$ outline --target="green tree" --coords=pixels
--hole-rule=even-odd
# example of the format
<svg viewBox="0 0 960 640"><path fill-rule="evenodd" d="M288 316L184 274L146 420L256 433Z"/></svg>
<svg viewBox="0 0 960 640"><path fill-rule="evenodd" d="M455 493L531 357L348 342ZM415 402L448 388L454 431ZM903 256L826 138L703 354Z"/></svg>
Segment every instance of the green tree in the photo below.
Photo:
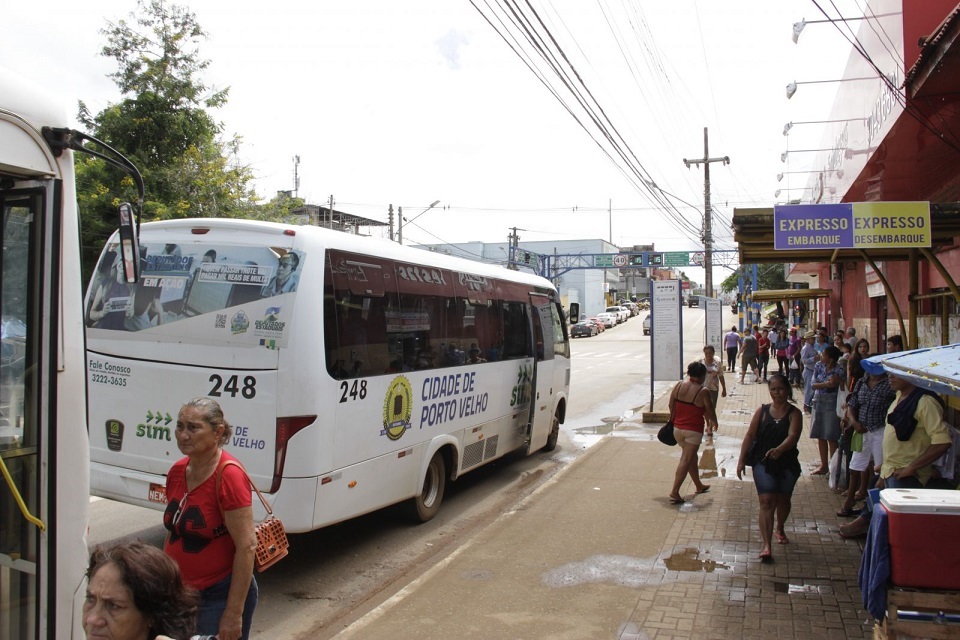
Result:
<svg viewBox="0 0 960 640"><path fill-rule="evenodd" d="M90 133L123 153L140 168L146 186L143 221L193 217L238 217L256 210L256 195L250 186L252 171L238 162L239 137L223 138L223 127L208 112L227 103L228 90L212 91L200 78L210 62L200 57L199 44L206 36L190 10L161 0L138 0L137 10L130 15L132 21L120 20L102 31L108 40L100 54L117 60L117 71L111 75L123 98L93 116L82 101L79 106L79 118ZM122 201L136 201L135 185L124 173L96 159L82 158L77 161L78 200L80 205L87 274L110 232L116 227L116 207Z"/></svg>
<svg viewBox="0 0 960 640"><path fill-rule="evenodd" d="M776 290L790 288L790 284L786 281L784 273L784 264L764 264L758 266L758 290ZM721 292L726 293L738 291L738 279L741 273L744 273L745 282L750 282L750 273L752 269L750 265L746 265L732 272L721 284Z"/></svg>

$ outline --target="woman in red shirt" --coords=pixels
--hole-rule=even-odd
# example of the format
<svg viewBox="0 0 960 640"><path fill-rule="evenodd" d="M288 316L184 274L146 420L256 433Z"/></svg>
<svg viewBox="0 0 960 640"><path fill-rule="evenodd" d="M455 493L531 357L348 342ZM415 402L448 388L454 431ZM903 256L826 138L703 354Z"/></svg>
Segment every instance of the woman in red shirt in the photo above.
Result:
<svg viewBox="0 0 960 640"><path fill-rule="evenodd" d="M196 632L202 635L215 635L221 640L246 640L249 636L253 614L258 598L258 589L253 574L256 539L253 521L251 487L242 468L235 465L222 466L227 461L236 459L221 448L229 441L232 430L216 400L201 397L189 401L180 409L175 433L178 447L186 457L174 463L167 476L166 493L168 504L164 514L164 526L168 531L163 550L178 563L185 583L200 591L201 601Z"/></svg>
<svg viewBox="0 0 960 640"><path fill-rule="evenodd" d="M706 374L706 367L701 361L689 364L687 371L688 379L677 384L672 391L669 403L671 418L674 424L674 436L682 451L680 461L676 471L674 484L669 497L671 504L681 504L685 502L679 491L687 474L692 480L696 488L695 494L705 493L710 487L702 483L699 475L697 453L703 438L705 422L710 426L711 431L716 431L717 423L715 411L709 390L704 385Z"/></svg>
<svg viewBox="0 0 960 640"><path fill-rule="evenodd" d="M758 353L758 367L762 375L762 379L765 383L767 380L768 366L770 355L770 349L771 345L766 332L762 331L757 331Z"/></svg>

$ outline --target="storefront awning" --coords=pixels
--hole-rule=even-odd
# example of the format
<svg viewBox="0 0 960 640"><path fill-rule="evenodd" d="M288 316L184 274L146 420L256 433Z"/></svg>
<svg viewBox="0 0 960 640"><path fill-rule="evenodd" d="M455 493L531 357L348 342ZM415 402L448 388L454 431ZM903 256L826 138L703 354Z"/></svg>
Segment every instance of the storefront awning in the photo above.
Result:
<svg viewBox="0 0 960 640"><path fill-rule="evenodd" d="M826 298L831 294L831 290L818 288L794 289L765 290L754 292L751 299L755 302L771 301L773 302L787 300L802 300L821 298Z"/></svg>
<svg viewBox="0 0 960 640"><path fill-rule="evenodd" d="M863 369L874 374L883 371L907 379L915 386L930 390L937 393L960 396L960 343L951 345L886 354L870 357L862 361Z"/></svg>

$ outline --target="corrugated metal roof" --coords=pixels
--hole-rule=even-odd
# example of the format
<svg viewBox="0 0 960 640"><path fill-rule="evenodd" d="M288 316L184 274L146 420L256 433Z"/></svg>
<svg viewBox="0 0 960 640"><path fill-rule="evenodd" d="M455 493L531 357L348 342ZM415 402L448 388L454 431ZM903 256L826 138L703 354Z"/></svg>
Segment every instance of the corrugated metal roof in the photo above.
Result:
<svg viewBox="0 0 960 640"><path fill-rule="evenodd" d="M931 390L937 393L960 396L960 343L950 345L885 354L865 359L861 362L865 370L871 373L876 373L882 370L890 374L907 379L915 386Z"/></svg>

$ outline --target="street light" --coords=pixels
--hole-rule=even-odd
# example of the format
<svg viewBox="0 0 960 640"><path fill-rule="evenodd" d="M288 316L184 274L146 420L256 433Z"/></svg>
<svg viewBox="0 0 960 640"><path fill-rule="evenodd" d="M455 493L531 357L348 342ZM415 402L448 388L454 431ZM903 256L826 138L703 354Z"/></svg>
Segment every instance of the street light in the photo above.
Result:
<svg viewBox="0 0 960 640"><path fill-rule="evenodd" d="M839 150L844 150L840 148L824 148L822 149L808 149L788 150L782 153L780 157L781 162L785 163L789 154L795 153L808 152L819 152Z"/></svg>
<svg viewBox="0 0 960 640"><path fill-rule="evenodd" d="M784 136L788 136L792 128L796 125L819 124L849 122L861 122L866 120L866 118L852 118L848 119L839 119L815 121L807 121L789 122L784 125L783 134Z"/></svg>
<svg viewBox="0 0 960 640"><path fill-rule="evenodd" d="M402 208L400 208L398 223L398 241L402 246L403 240L402 231L403 233L403 224L405 220L409 223L411 223L415 220L440 203L440 200L436 200L414 217L408 220L402 215Z"/></svg>
<svg viewBox="0 0 960 640"><path fill-rule="evenodd" d="M843 169L830 170L816 169L811 170L801 171L790 171L782 172L777 174L777 180L778 182L782 181L784 175L797 174L804 174L824 172L827 173L832 172L836 174L839 179L843 177Z"/></svg>
<svg viewBox="0 0 960 640"><path fill-rule="evenodd" d="M884 79L884 78L877 76L867 76L869 77L847 78L828 80L806 81L792 81L786 85L786 95L788 99L791 99L797 90L797 86L801 84L841 83L842 82ZM785 127L785 136L787 130Z"/></svg>
<svg viewBox="0 0 960 640"><path fill-rule="evenodd" d="M807 24L841 22L862 20L866 18L864 15L860 17L827 19L806 21L805 19L801 19L801 21L793 23L792 32L792 39L795 44L797 44L800 35ZM877 14L873 17L879 17L883 15L893 15L891 14Z"/></svg>

